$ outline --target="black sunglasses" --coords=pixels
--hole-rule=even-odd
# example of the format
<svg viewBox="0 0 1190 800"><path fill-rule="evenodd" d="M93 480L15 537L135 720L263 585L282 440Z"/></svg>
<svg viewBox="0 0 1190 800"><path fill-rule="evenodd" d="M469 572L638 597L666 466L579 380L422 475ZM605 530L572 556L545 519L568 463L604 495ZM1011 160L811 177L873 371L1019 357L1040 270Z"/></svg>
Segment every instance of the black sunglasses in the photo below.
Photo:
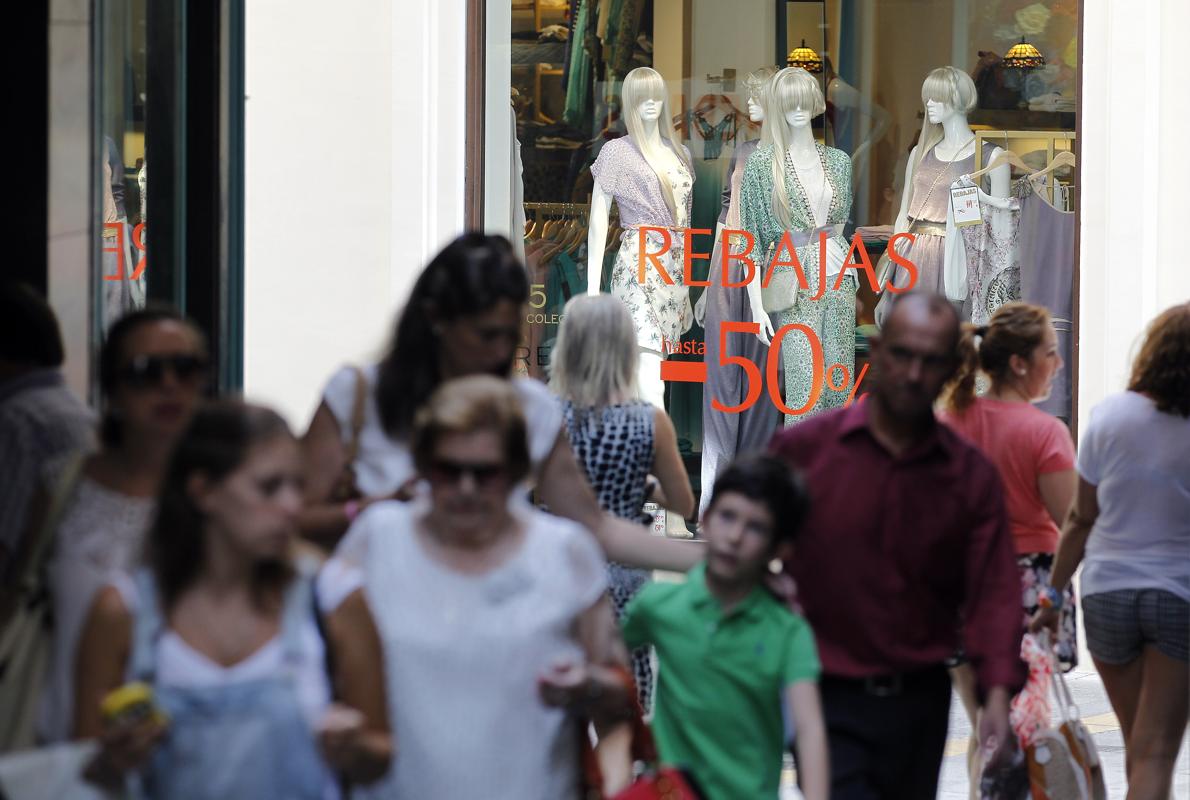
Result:
<svg viewBox="0 0 1190 800"><path fill-rule="evenodd" d="M476 463L460 462L443 459L437 459L430 464L427 477L432 484L457 484L465 474L471 475L477 486L482 487L490 486L505 475L505 463Z"/></svg>
<svg viewBox="0 0 1190 800"><path fill-rule="evenodd" d="M194 383L205 375L208 364L206 359L200 356L189 354L176 354L174 355L143 355L135 357L118 372L122 381L135 388L161 385L165 379L166 371L171 372L180 383Z"/></svg>

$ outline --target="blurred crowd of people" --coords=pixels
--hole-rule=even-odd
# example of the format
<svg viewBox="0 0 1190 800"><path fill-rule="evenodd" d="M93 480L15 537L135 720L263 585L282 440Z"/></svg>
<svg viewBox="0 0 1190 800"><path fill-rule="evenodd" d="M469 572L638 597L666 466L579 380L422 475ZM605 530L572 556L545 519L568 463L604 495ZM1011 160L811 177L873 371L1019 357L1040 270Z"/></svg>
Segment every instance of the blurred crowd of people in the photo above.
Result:
<svg viewBox="0 0 1190 800"><path fill-rule="evenodd" d="M1090 412L1077 449L1066 425L1036 408L1062 364L1047 310L1009 302L983 327L962 324L949 302L917 292L899 296L871 350L868 398L781 431L765 453L745 454L716 476L692 543L649 534L647 501L689 517L697 505L667 413L640 398L634 323L615 297L575 297L567 305L547 384L512 375L530 289L524 268L504 238L467 233L445 247L420 273L382 361L333 373L308 428L299 438L273 410L239 399L211 397L208 342L192 323L167 307L132 311L108 330L98 362L101 405L96 415L64 385L62 344L50 307L27 287L3 286L0 304L0 701L0 746L11 749L94 740L79 774L88 785L153 798L564 798L609 797L661 774L707 800L777 798L785 752L792 750L806 800L935 797L953 684L973 721L972 779L1015 747L1009 709L1027 674L1019 652L1026 630L1048 630L1060 670L1078 660L1073 578L1079 567L1086 643L1120 721L1127 750L1129 798L1166 798L1190 703L1190 303L1171 307L1152 321L1126 388ZM653 570L686 574L683 580L653 580Z"/></svg>

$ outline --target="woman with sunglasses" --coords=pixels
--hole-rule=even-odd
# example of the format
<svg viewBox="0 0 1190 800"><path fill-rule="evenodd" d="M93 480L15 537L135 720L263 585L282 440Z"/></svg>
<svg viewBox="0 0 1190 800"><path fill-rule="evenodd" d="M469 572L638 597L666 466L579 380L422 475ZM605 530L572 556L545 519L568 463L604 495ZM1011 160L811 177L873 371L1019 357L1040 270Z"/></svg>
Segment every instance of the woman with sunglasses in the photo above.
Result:
<svg viewBox="0 0 1190 800"><path fill-rule="evenodd" d="M155 513L157 495L171 450L195 411L207 382L207 349L204 337L195 325L170 309L135 310L113 324L100 352L99 376L103 402L99 450L84 459L79 466L61 469L62 478L50 493L38 499L30 531L54 523L54 554L48 566L54 617L53 654L41 701L38 731L46 741L63 741L71 736L73 709L73 682L77 645L87 610L101 587L130 572L138 562L146 532ZM51 506L55 520L48 520Z"/></svg>
<svg viewBox="0 0 1190 800"><path fill-rule="evenodd" d="M300 450L286 423L272 410L233 401L220 401L201 407L178 443L160 490L158 515L148 535L145 569L117 578L97 595L81 637L76 683L75 735L99 740L99 752L83 773L93 783L118 792L136 772L141 796L159 800L245 799L328 800L340 797L336 772L354 783L378 780L388 768L392 750L386 717L381 649L357 569L319 569L316 562L295 557L296 518L302 504ZM153 692L140 711L112 711L111 694L130 680L146 684Z"/></svg>
<svg viewBox="0 0 1190 800"><path fill-rule="evenodd" d="M410 444L417 475L428 482L429 492L407 503L377 503L362 514L352 531L385 650L391 718L397 749L390 780L381 796L400 798L458 798L495 796L551 800L578 799L581 719L594 719L604 746L602 765L606 784L623 784L630 772L626 749L616 758L607 752L625 739L611 733L632 701L622 673L627 660L607 597L603 555L588 531L573 522L536 510L523 499L523 482L532 467L521 397L508 381L489 376L469 376L440 385L416 417ZM329 565L347 560L340 552Z"/></svg>
<svg viewBox="0 0 1190 800"><path fill-rule="evenodd" d="M332 377L305 436L307 508L301 522L305 536L324 545L335 545L361 510L378 500L410 497L417 477L410 446L415 413L445 380L475 374L493 375L511 382L528 424L529 472L539 499L557 513L586 525L595 535L609 558L638 567L685 571L701 559L702 545L640 535L639 525L605 513L581 469L565 433L561 404L540 381L511 378L530 288L524 267L516 260L509 242L502 237L469 232L455 239L432 260L419 277L397 325L391 349L379 365L359 372L345 367ZM347 467L360 497L343 502L331 500ZM362 424L357 435L352 425L358 403L362 404Z"/></svg>

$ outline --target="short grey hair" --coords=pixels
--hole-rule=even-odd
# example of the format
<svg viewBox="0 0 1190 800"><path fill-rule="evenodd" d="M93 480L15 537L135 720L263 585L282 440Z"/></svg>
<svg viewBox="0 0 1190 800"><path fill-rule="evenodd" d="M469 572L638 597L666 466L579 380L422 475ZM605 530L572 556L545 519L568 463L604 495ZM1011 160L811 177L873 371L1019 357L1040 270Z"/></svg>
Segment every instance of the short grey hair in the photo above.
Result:
<svg viewBox="0 0 1190 800"><path fill-rule="evenodd" d="M620 299L612 295L602 294L591 296L583 295L572 298L566 305L556 341L550 357L550 387L559 395L580 408L601 407L639 399L638 374L639 357L635 327L631 317Z"/></svg>

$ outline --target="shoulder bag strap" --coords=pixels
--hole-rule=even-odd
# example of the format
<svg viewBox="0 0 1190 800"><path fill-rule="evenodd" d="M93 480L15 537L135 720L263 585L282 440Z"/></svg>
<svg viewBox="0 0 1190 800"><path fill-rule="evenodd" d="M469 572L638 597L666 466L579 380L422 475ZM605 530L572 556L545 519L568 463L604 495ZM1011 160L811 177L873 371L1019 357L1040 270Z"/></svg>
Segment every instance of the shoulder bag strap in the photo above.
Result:
<svg viewBox="0 0 1190 800"><path fill-rule="evenodd" d="M363 368L354 367L356 381L351 420L351 436L347 446L347 463L352 465L358 456L360 437L364 425L368 387L368 383Z"/></svg>
<svg viewBox="0 0 1190 800"><path fill-rule="evenodd" d="M37 576L54 544L56 531L80 477L83 464L87 456L83 453L78 453L68 459L57 479L45 519L33 542L17 575L19 590L26 590L36 582Z"/></svg>

